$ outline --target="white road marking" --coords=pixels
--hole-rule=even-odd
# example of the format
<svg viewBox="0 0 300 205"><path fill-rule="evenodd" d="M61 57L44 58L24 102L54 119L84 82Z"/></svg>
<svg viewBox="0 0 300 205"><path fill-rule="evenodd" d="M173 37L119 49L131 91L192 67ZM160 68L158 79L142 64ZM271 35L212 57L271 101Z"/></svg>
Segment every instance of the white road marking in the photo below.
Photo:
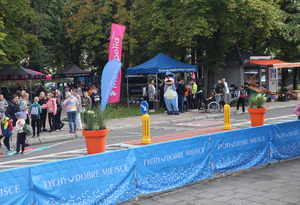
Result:
<svg viewBox="0 0 300 205"><path fill-rule="evenodd" d="M266 118L265 121L268 121L280 119L285 119L293 117L295 118L295 115L288 115L286 116L282 116L276 117ZM247 122L233 123L232 124L236 126L250 124L250 121L245 121Z"/></svg>
<svg viewBox="0 0 300 205"><path fill-rule="evenodd" d="M3 168L15 168L24 166L23 162L24 163L40 163L44 162L57 161L57 158L63 157L64 158L69 158L78 156L82 156L86 153L86 149L84 147L83 149L79 149L66 151L62 152L48 154L21 159L4 161L5 162L0 162L0 167ZM275 120L292 118L296 120L296 119L295 115L285 115L287 116L283 116L267 118L266 117L265 121L270 121ZM250 124L250 122L249 121L245 121L243 122L231 123L235 126ZM122 147L122 145L125 147L123 143L116 143L118 144L114 144L106 145L109 147L118 146ZM61 142L50 146L48 147L53 147L68 143L69 143L67 140L66 142Z"/></svg>

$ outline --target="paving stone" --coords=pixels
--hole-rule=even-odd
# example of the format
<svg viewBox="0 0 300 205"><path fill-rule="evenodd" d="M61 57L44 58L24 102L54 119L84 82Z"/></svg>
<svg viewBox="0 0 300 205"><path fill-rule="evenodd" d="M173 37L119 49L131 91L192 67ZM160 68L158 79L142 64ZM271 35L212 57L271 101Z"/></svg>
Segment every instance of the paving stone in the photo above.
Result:
<svg viewBox="0 0 300 205"><path fill-rule="evenodd" d="M280 201L292 203L296 203L299 202L300 198L300 193L298 193L298 196L284 196L280 198Z"/></svg>
<svg viewBox="0 0 300 205"><path fill-rule="evenodd" d="M127 205L180 205L300 205L300 159L296 159L278 164L270 165L269 167L251 170L238 176L227 176L209 182L195 184L164 193L155 195L149 199L142 199L124 204Z"/></svg>
<svg viewBox="0 0 300 205"><path fill-rule="evenodd" d="M250 201L246 200L236 199L234 199L229 201L225 204L228 205L263 205L263 204Z"/></svg>
<svg viewBox="0 0 300 205"><path fill-rule="evenodd" d="M194 201L195 203L195 205L225 205L224 202L220 202L212 200L204 199L206 200Z"/></svg>
<svg viewBox="0 0 300 205"><path fill-rule="evenodd" d="M216 201L221 202L226 202L233 199L233 196L219 196L221 197L217 197L212 200Z"/></svg>
<svg viewBox="0 0 300 205"><path fill-rule="evenodd" d="M239 192L236 192L233 196L233 198L238 199L244 199L249 198L256 195L252 194L252 193Z"/></svg>
<svg viewBox="0 0 300 205"><path fill-rule="evenodd" d="M285 195L281 193L268 192L270 193L266 193L264 196L269 199L274 200L279 199L283 196L281 195Z"/></svg>

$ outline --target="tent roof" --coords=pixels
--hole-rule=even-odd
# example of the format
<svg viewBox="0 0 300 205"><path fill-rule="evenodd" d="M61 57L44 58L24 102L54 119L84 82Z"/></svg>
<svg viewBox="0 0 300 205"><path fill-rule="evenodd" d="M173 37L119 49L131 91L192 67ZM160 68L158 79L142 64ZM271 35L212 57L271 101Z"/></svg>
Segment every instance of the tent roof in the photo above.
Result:
<svg viewBox="0 0 300 205"><path fill-rule="evenodd" d="M2 65L0 71L0 79L3 80L22 80L39 79L43 79L45 76L46 75L40 72L30 69L26 69L19 65Z"/></svg>
<svg viewBox="0 0 300 205"><path fill-rule="evenodd" d="M197 72L197 69L198 70L196 65L187 64L174 59L162 53L160 53L156 55L156 56L142 64L132 67L128 68L127 71L127 75L136 75L151 74L166 73L167 71L172 72Z"/></svg>
<svg viewBox="0 0 300 205"><path fill-rule="evenodd" d="M55 73L55 77L75 77L86 76L90 75L91 72L86 70L83 70L76 65L74 64L70 64L66 66L65 65L63 72L56 74Z"/></svg>
<svg viewBox="0 0 300 205"><path fill-rule="evenodd" d="M264 59L260 60L250 60L249 63L252 64L263 66L274 68L291 68L300 67L300 62L296 63L288 63L288 62L276 59L272 59L266 60L267 59Z"/></svg>

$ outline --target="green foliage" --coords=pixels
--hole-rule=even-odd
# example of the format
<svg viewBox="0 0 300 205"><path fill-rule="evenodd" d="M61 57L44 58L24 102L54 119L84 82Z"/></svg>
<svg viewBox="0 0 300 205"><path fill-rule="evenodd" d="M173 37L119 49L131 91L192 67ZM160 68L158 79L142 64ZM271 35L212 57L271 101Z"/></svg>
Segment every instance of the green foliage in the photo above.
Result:
<svg viewBox="0 0 300 205"><path fill-rule="evenodd" d="M0 55L0 63L18 63L27 57L29 53L39 42L38 37L34 34L33 29L35 25L34 18L35 14L30 4L30 0L16 0L12 1L4 0L0 0L0 18L3 22L3 29L0 28L0 32L2 31L7 35L3 41L0 41L0 48L6 55Z"/></svg>
<svg viewBox="0 0 300 205"><path fill-rule="evenodd" d="M84 67L102 67L107 61L107 53L111 24L116 23L123 24L127 27L124 42L124 68L140 63L159 52L163 52L181 60L193 63L206 63L210 69L222 68L228 58L232 58L239 51L255 55L273 55L295 61L300 59L300 2L289 0L155 0L106 0L100 1L82 0L0 0L0 63L13 63L22 61L31 67L45 72L57 72L67 64L74 63Z"/></svg>
<svg viewBox="0 0 300 205"><path fill-rule="evenodd" d="M81 113L81 116L83 121L84 127L84 129L89 130L101 130L106 128L105 125L104 118L104 114L98 109L89 109Z"/></svg>
<svg viewBox="0 0 300 205"><path fill-rule="evenodd" d="M258 93L260 94L254 94L250 96L249 101L249 107L252 108L263 108L264 103L266 102L266 98L265 94L264 94Z"/></svg>

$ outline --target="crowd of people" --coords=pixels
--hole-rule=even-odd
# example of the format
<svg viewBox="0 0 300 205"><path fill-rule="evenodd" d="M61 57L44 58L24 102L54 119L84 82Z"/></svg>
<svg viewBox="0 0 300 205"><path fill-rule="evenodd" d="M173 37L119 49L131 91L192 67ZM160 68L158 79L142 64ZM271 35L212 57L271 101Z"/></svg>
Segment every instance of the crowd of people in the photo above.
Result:
<svg viewBox="0 0 300 205"><path fill-rule="evenodd" d="M219 106L220 112L225 104L235 105L238 113L241 106L244 113L248 94L244 86L237 87L233 85L229 86L225 78L222 79L217 81L217 82L208 94L209 95L205 95L205 91L198 85L197 81L192 79L186 83L185 83L184 79L178 79L175 85L178 98L178 109L180 113L186 112L193 109L200 109L203 104L206 111L207 107L210 102L216 102ZM160 106L165 108L163 84L159 86L159 89L156 88L155 82L152 78L148 83L146 87L143 88L143 98L148 102L149 106L149 111L154 112L155 105L155 103ZM159 100L157 99L159 95Z"/></svg>
<svg viewBox="0 0 300 205"><path fill-rule="evenodd" d="M93 86L86 88L80 86L78 87L67 87L61 92L58 88L48 92L44 91L40 91L31 97L25 89L19 90L13 96L4 96L4 94L0 94L0 146L4 145L6 152L10 152L15 151L16 154L23 153L26 145L26 135L32 135L32 137L39 137L41 132L50 132L59 131L65 126L61 119L63 109L67 114L70 133L76 133L76 130L81 130L82 126L80 113L89 108L97 107L100 102L100 98L97 87ZM12 151L10 141L12 136L16 136L16 149ZM1 142L3 138L3 145Z"/></svg>

